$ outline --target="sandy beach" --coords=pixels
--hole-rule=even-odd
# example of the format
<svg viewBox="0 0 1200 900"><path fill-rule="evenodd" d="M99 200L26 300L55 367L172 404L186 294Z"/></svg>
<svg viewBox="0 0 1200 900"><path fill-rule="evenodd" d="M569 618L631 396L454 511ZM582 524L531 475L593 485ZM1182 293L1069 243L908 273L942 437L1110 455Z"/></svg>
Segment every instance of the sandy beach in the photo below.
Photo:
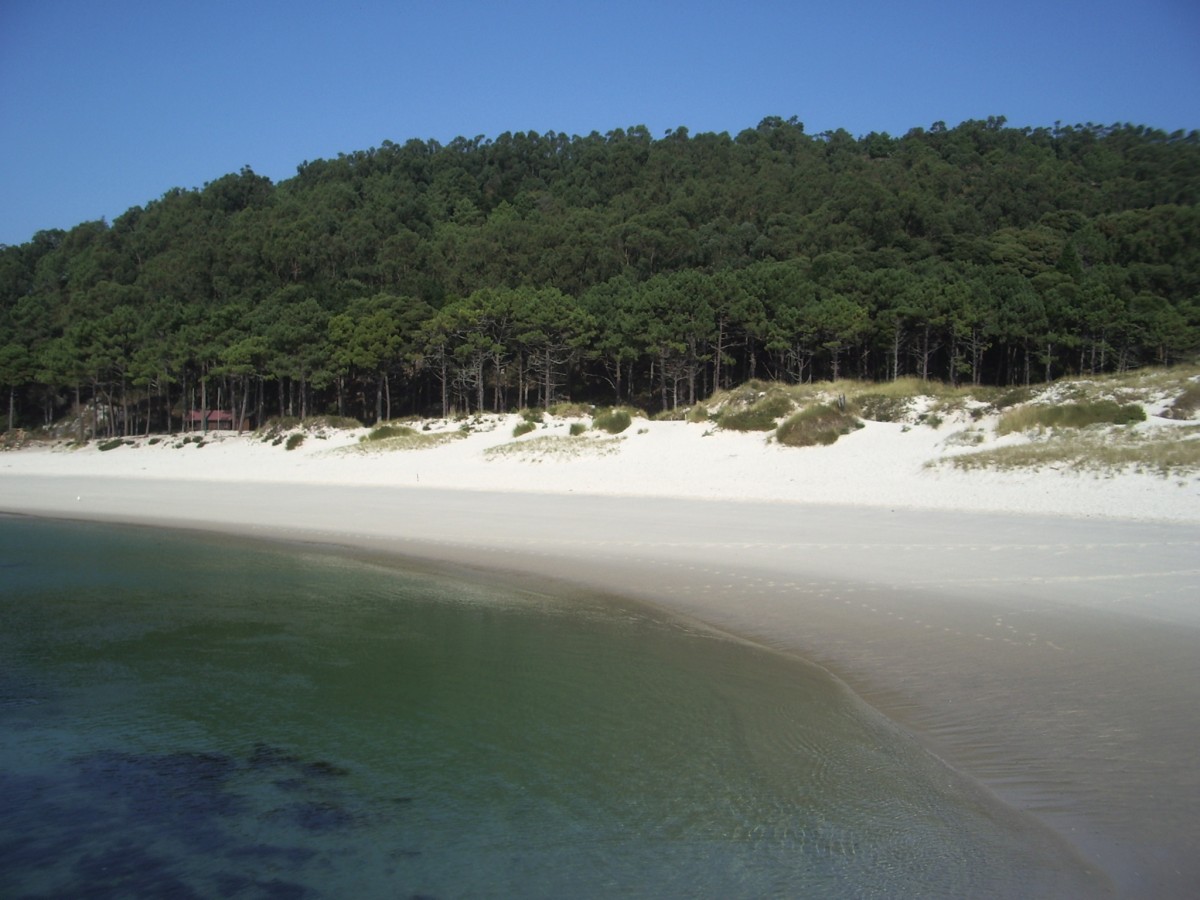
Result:
<svg viewBox="0 0 1200 900"><path fill-rule="evenodd" d="M365 451L354 431L310 433L294 451L256 435L209 437L202 446L173 439L116 448L41 446L0 454L0 512L219 530L268 538L323 543L455 567L459 572L631 596L817 663L1007 804L1049 827L1111 878L1118 897L1191 897L1200 881L1200 776L1194 750L1200 712L1200 481L1131 472L1100 476L1059 471L964 471L926 464L953 451L952 431L873 422L830 447L797 450L767 443L762 435L721 432L699 423L637 421L624 435L567 437L568 421L552 421L514 443L512 416L478 420L470 434L427 449ZM429 433L458 431L454 423L429 423Z"/></svg>

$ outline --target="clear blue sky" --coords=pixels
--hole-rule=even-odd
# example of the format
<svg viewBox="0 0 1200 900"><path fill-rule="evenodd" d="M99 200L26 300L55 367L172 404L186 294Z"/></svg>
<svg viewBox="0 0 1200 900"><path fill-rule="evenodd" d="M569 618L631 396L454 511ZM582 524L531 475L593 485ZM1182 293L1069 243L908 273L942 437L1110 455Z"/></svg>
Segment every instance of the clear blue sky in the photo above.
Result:
<svg viewBox="0 0 1200 900"><path fill-rule="evenodd" d="M957 0L840 0L725 3L642 0L523 2L402 2L398 0L0 0L0 243L23 243L38 230L116 216L175 187L195 188L246 165L276 181L290 178L300 162L410 139L450 139L531 130L580 134L642 124L657 137L670 128L737 133L769 115L798 116L810 134L842 127L856 135L1003 115L1013 126L1129 122L1171 130L1200 128L1200 2L1192 0L1026 0L981 4Z"/></svg>

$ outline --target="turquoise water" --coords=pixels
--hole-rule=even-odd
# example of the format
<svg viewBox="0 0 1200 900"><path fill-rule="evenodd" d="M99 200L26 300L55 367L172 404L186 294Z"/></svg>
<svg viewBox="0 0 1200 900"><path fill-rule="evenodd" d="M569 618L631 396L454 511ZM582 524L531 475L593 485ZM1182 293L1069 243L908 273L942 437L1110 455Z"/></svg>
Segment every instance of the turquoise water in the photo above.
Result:
<svg viewBox="0 0 1200 900"><path fill-rule="evenodd" d="M1089 888L1046 837L990 802L824 674L800 662L687 625L645 608L600 598L565 598L425 574L311 550L157 531L0 517L0 868L4 896L174 897L757 896L853 897L1087 895Z"/></svg>

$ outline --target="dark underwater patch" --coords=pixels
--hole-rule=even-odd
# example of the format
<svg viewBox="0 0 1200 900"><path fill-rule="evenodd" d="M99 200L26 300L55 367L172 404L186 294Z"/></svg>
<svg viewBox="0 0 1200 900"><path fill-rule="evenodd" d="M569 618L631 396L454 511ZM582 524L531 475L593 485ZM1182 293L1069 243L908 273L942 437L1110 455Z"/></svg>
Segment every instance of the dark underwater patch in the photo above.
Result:
<svg viewBox="0 0 1200 900"><path fill-rule="evenodd" d="M0 844L0 868L26 898L39 895L20 890L19 885L56 883L46 896L183 898L232 895L290 900L313 895L302 881L305 867L324 864L325 849L312 839L367 824L380 803L408 803L410 798L369 798L343 783L349 771L324 759L307 759L284 748L260 742L243 757L208 750L155 753L103 750L75 757L53 772L34 776L0 773L0 793L9 812ZM239 823L255 819L270 821L282 841L245 843L239 837ZM215 861L217 872L199 876L191 870L198 855ZM264 784L286 791L287 802L279 804L261 791ZM287 868L298 880L267 877L275 868Z"/></svg>

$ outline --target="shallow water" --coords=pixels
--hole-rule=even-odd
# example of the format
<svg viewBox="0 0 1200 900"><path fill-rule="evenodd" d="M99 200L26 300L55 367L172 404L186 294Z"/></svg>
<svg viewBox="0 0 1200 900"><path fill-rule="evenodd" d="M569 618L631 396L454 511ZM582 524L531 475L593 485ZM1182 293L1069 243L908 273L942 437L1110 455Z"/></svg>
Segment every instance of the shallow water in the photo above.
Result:
<svg viewBox="0 0 1200 900"><path fill-rule="evenodd" d="M0 518L0 862L5 896L608 896L1088 896L1094 889L1046 832L994 803L818 669L636 606L600 598L560 597L361 562L330 553L150 530Z"/></svg>

